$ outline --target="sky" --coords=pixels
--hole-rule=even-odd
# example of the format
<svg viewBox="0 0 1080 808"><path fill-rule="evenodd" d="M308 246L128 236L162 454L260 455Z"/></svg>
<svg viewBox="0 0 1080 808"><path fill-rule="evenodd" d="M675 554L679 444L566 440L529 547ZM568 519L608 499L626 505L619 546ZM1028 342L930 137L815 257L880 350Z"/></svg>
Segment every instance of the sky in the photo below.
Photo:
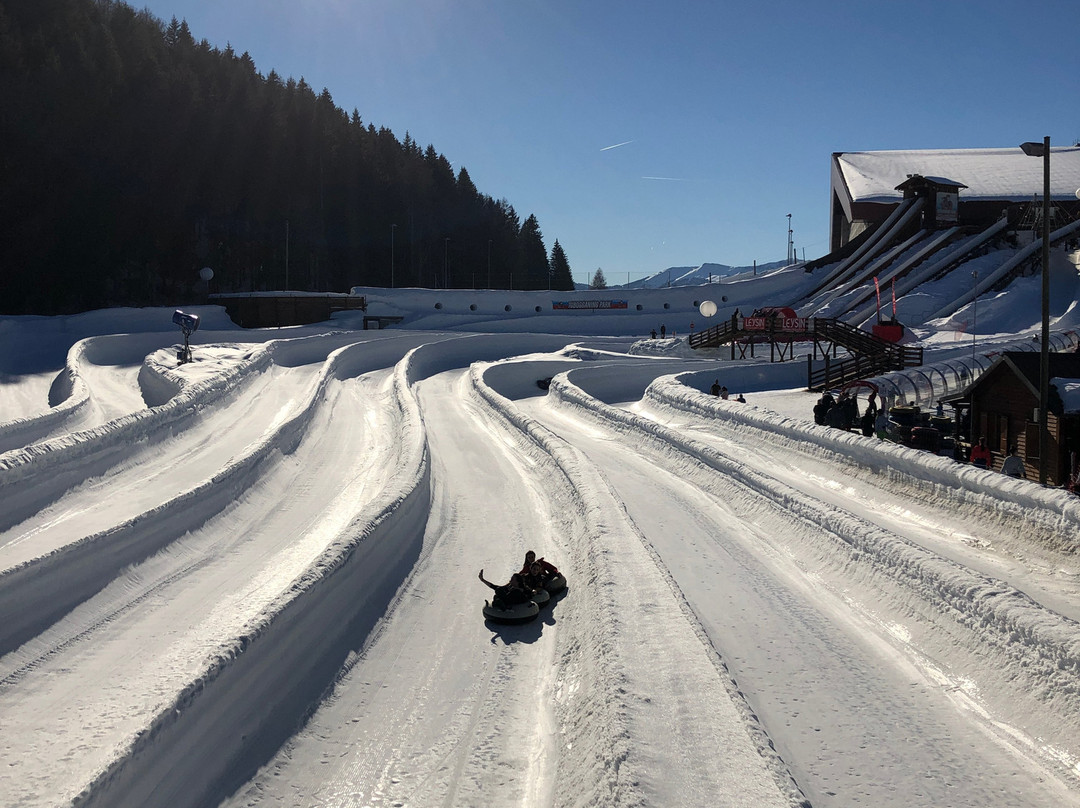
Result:
<svg viewBox="0 0 1080 808"><path fill-rule="evenodd" d="M259 71L306 79L316 92L326 87L340 108L436 149L469 174L481 192L510 201L522 218L536 213L549 250L557 238L567 253L576 281L602 268L607 277L635 279L674 266L696 266L708 262L739 266L782 260L787 254L789 219L797 257L816 258L828 251L830 156L834 151L1006 147L1050 135L1053 145L1080 141L1080 120L1072 103L1080 60L1072 26L1059 24L1077 17L1072 0L1048 0L1031 11L997 0L977 4L920 0L903 4L841 2L615 2L436 0L409 2L151 0L144 6L160 19L185 18L196 38L250 53Z"/></svg>
<svg viewBox="0 0 1080 808"><path fill-rule="evenodd" d="M1080 571L1074 545L1080 522L1076 495L814 423L803 361L701 359L680 339L640 340L634 311L563 315L561 332L540 335L518 301L550 303L547 293L478 292L486 324L446 305L428 321L432 291L381 290L411 316L405 327L364 331L361 312L339 312L332 322L280 329L240 329L216 306L199 306L191 363L177 364L171 308L114 309L61 317L0 316L0 716L0 802L37 808L77 800L80 805L251 808L364 805L667 805L780 808L905 804L906 808L1080 806L1080 670L1067 663L1080 643ZM481 619L486 590L476 577L507 578L528 547L559 565L570 589L527 626L496 626ZM1037 278L1022 278L982 302L982 353L1027 337L1038 310ZM964 362L971 353L950 320L916 329L930 361ZM632 293L675 318L689 316L691 290L676 288ZM795 298L806 273L794 269L722 286L762 286L746 298L771 299L785 274ZM716 376L748 401L722 401L704 392ZM967 285L959 271L953 285L929 285L941 304ZM1076 326L1073 306L1054 327ZM514 308L487 306L512 293Z"/></svg>

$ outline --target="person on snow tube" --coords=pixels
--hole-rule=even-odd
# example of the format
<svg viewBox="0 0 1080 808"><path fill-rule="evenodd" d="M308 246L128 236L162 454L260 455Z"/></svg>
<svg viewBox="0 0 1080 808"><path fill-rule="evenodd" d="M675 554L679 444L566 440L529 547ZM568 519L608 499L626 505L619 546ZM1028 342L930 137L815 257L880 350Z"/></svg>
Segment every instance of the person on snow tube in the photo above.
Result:
<svg viewBox="0 0 1080 808"><path fill-rule="evenodd" d="M522 576L518 573L513 574L508 583L500 586L486 580L483 576L482 568L479 574L479 578L484 584L493 589L495 593L492 599L492 605L503 610L529 601L533 593L532 589L527 587Z"/></svg>
<svg viewBox="0 0 1080 808"><path fill-rule="evenodd" d="M539 564L544 575L548 577L551 577L559 574L559 570L554 565L542 558L537 559L535 552L530 550L525 553L525 562L519 574L523 576L530 574L532 564L535 563Z"/></svg>
<svg viewBox="0 0 1080 808"><path fill-rule="evenodd" d="M543 589L552 576L544 570L539 561L533 561L529 568L529 572L521 576L526 586L536 590Z"/></svg>

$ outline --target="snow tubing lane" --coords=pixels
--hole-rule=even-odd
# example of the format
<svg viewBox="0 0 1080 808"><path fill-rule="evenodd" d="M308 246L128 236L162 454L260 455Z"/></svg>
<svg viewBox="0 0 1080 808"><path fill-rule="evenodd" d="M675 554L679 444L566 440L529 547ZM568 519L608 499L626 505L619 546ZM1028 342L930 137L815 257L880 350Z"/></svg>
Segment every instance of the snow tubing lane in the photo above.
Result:
<svg viewBox="0 0 1080 808"><path fill-rule="evenodd" d="M494 623L503 624L519 624L529 622L536 618L539 612L539 605L531 600L524 603L503 609L493 606L487 600L482 611L486 619Z"/></svg>

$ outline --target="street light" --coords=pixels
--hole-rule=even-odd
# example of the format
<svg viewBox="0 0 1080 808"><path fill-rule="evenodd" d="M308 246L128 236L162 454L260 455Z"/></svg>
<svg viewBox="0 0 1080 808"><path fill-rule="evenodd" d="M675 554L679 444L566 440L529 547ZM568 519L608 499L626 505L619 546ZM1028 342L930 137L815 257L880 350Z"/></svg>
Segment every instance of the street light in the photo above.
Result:
<svg viewBox="0 0 1080 808"><path fill-rule="evenodd" d="M391 228L391 288L394 288L395 284L394 273L394 236L397 225L392 223Z"/></svg>
<svg viewBox="0 0 1080 808"><path fill-rule="evenodd" d="M1046 135L1042 143L1034 142L1025 142L1019 146L1027 156L1043 156L1043 169L1042 254L1042 308L1040 362L1039 412L1039 483L1045 486L1047 475L1048 424L1047 410L1049 394L1049 248L1050 150L1050 137Z"/></svg>

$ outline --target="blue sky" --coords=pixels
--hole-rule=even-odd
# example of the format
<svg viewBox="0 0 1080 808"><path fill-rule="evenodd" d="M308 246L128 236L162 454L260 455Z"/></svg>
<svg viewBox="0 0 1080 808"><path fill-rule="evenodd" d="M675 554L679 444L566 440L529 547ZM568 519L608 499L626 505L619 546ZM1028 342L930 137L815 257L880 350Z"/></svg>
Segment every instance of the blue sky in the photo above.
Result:
<svg viewBox="0 0 1080 808"><path fill-rule="evenodd" d="M536 213L549 249L558 238L579 282L601 267L612 284L669 268L711 262L742 266L784 259L789 212L798 256L819 257L828 249L829 161L832 151L1013 146L1049 135L1056 146L1080 142L1080 43L1076 0L1051 0L1033 5L1012 2L788 0L630 2L536 0L151 0L140 5L161 19L186 18L195 38L251 54L259 71L305 79L318 92L327 87L339 107L443 153L456 168L464 166L481 192L510 201L522 218Z"/></svg>

